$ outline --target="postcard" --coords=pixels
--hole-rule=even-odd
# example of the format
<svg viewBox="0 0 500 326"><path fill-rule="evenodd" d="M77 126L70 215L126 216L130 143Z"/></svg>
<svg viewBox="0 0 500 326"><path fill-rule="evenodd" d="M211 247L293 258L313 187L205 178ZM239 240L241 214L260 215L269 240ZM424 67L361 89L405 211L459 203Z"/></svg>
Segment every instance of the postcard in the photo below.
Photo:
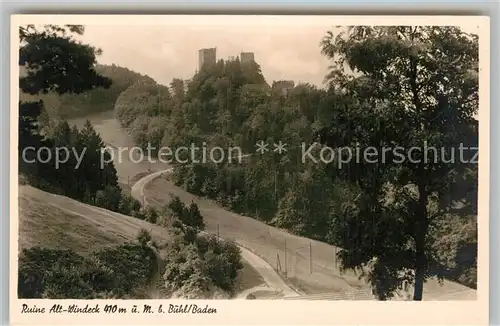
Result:
<svg viewBox="0 0 500 326"><path fill-rule="evenodd" d="M396 324L489 324L489 89L490 50L489 17L476 16L110 15L15 15L11 17L11 246L10 311L13 325L113 324L299 325Z"/></svg>

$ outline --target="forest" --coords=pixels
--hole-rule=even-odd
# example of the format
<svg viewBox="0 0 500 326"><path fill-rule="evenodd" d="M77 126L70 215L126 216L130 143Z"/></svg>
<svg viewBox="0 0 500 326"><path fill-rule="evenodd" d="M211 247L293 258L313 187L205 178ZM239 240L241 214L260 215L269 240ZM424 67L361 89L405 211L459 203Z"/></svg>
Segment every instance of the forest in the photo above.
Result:
<svg viewBox="0 0 500 326"><path fill-rule="evenodd" d="M331 71L326 74L327 88L301 83L285 95L279 91L279 82L267 83L257 62L241 64L238 59L222 60L197 72L186 86L181 79L174 79L168 87L149 80L136 83L120 94L115 105L116 117L138 145L144 147L148 144L173 148L193 144L224 148L239 146L243 153L254 153L256 142L276 143L280 141L289 145L286 157L271 151L263 155L253 155L240 164L232 162L175 164L173 182L191 193L213 199L232 211L261 220L300 235L334 244L343 249L339 254L345 268L362 270L372 265L370 280L380 299L387 299L406 280L415 285L414 300L421 300L423 283L430 276L446 277L471 287L476 287L477 233L477 165L472 159L476 153L471 150L464 153L466 160L444 159L436 152L417 154L418 160L397 161L390 154L385 162L350 162L339 168L338 159L327 163L301 162L300 144L319 144L318 151L323 147L337 148L400 147L406 149L426 145L451 151L460 147L477 148L478 136L478 43L476 35L469 35L454 27L364 27L352 26L337 36L327 30L318 50L332 61Z"/></svg>

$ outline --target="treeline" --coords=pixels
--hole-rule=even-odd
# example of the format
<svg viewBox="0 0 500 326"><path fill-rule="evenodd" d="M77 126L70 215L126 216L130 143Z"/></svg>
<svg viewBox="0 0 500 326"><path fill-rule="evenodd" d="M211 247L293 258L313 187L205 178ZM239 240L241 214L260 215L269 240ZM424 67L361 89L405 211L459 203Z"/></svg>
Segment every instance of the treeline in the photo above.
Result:
<svg viewBox="0 0 500 326"><path fill-rule="evenodd" d="M20 171L24 177L24 181L37 188L50 192L66 196L88 204L101 207L127 215L140 214L141 205L139 201L124 193L118 183L117 173L113 163L109 161L109 153L104 151L105 146L100 136L88 120L80 131L76 126L70 126L66 120L58 121L48 120L47 124L42 127L44 137L36 147L26 146L21 152Z"/></svg>
<svg viewBox="0 0 500 326"><path fill-rule="evenodd" d="M118 66L114 64L108 65L97 64L94 68L97 74L110 79L112 83L108 88L95 88L84 93L80 94L58 94L54 92L50 92L43 94L31 95L27 93L21 92L20 97L21 101L35 101L42 100L45 105L46 114L52 118L57 119L68 119L87 116L94 113L98 113L113 110L116 100L121 93L134 83L140 80L153 80L149 77L135 72L127 68ZM20 77L25 76L27 72L25 66L20 66Z"/></svg>
<svg viewBox="0 0 500 326"><path fill-rule="evenodd" d="M344 249L338 254L345 268L362 269L372 265L370 281L380 299L387 299L405 281L415 282L414 300L421 300L424 280L431 275L445 276L475 287L477 251L476 241L477 187L477 163L471 162L476 153L466 151L462 160L449 158L461 146L477 148L478 79L477 37L465 34L456 27L348 27L340 37L328 31L321 45L321 52L333 62L332 71L327 75L328 89L321 89L303 83L284 93L277 82L271 88L265 81L257 64L240 64L237 59L203 67L186 86L181 80L174 80L168 89L154 85L135 85L124 92L115 107L117 117L141 146L150 143L174 148L191 145L227 148L238 145L244 153L252 153L241 165L227 162L175 164L173 182L192 193L215 199L229 209L305 236L334 244ZM419 152L410 159L405 156L401 162L393 151L373 162L366 161L364 157L347 159L348 153L337 151L344 148L365 150L370 147L382 151L384 147L422 148L425 141L427 146L446 151L447 159L440 153ZM333 162L318 162L320 151L326 147L337 150ZM269 151L263 155L254 152L258 141L267 142ZM316 142L317 146L309 152L316 160L307 157L303 160L301 145L307 148ZM286 144L286 155L280 155L272 150L280 141ZM461 231L447 226L463 225ZM347 162L341 165L340 157Z"/></svg>

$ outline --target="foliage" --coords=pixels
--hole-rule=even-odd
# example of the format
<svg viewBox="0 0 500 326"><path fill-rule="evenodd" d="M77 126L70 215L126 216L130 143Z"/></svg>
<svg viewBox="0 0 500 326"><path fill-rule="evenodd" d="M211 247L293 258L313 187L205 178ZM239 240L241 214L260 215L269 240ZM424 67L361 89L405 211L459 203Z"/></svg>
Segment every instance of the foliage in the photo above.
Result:
<svg viewBox="0 0 500 326"><path fill-rule="evenodd" d="M339 252L343 268L367 272L368 279L380 299L387 299L406 281L415 284L415 300L421 300L423 281L432 275L461 278L455 275L471 275L475 269L474 232L467 233L465 244L458 241L461 235L442 237L451 232L451 225L470 225L461 218L477 214L477 166L473 164L457 164L458 153L454 162L447 162L432 152L413 152L413 161L400 161L401 156L393 151L383 152L385 159L369 163L362 151L375 147L379 153L384 149L433 147L446 149L477 146L477 132L478 70L477 37L464 34L455 27L353 27L338 35L328 32L321 45L321 52L333 62L327 78L328 87L324 89L301 83L285 93L278 91L285 83L276 80L271 88L265 81L258 65L242 65L238 60L220 61L215 65L203 67L187 84L178 79L173 80L168 90L153 83L137 83L129 88L115 107L117 117L132 135L137 144L143 147L149 143L176 148L194 143L207 149L239 147L242 154L255 152L255 143L262 141L270 145L270 151L262 155L256 154L238 161L238 157L225 157L220 163L174 162L173 182L193 194L213 199L232 211L251 216L301 235L328 242L345 249ZM166 210L178 220L177 227L193 243L197 231L187 228L184 210L179 200ZM316 147L311 153L315 158L324 149L334 149L336 157L329 164L319 164L301 156L302 144L305 148L316 143ZM468 253L465 271L453 267L453 259L463 251ZM272 144L280 141L287 144L286 158L273 152ZM448 239L449 250L439 249L439 239ZM349 159L346 148L363 157ZM475 154L465 151L463 159L471 159ZM414 163L424 156L428 155L426 163ZM465 284L474 283L468 276ZM450 222L457 217L461 222Z"/></svg>
<svg viewBox="0 0 500 326"><path fill-rule="evenodd" d="M158 149L164 136L166 126L166 122L163 117L171 113L172 98L167 87L157 84L151 79L141 79L133 84L120 94L116 101L115 108L115 113L118 120L124 128L128 129L135 143L146 150L149 141L154 148ZM153 154L158 154L154 150Z"/></svg>
<svg viewBox="0 0 500 326"><path fill-rule="evenodd" d="M149 242L153 239L152 238L149 232L145 229L141 229L138 234L137 236L137 240L140 244L145 246Z"/></svg>
<svg viewBox="0 0 500 326"><path fill-rule="evenodd" d="M221 241L216 235L198 236L196 243L198 250L198 254L204 258L205 266L206 271L212 283L217 287L232 294L232 292L235 288L236 278L238 276L238 272L243 268L241 261L241 253L239 248L234 243L226 241Z"/></svg>
<svg viewBox="0 0 500 326"><path fill-rule="evenodd" d="M120 297L131 293L134 289L147 284L151 281L158 268L158 259L153 248L142 244L136 244L130 243L119 246L105 249L95 252L92 258L101 269L108 270L112 272L115 286L112 290L113 294Z"/></svg>
<svg viewBox="0 0 500 326"><path fill-rule="evenodd" d="M19 168L21 173L25 174L30 184L40 188L112 210L128 213L138 209L136 202L122 196L117 180L116 170L113 163L103 163L109 160L109 153L102 152L104 145L102 140L88 120L81 131L64 121L54 122L48 113L59 102L69 101L66 105L77 105L77 97L83 98L93 103L102 103L109 92L121 92L120 87L126 87L131 80L112 84L112 79L99 74L103 67L96 68L96 57L101 51L75 40L74 35L81 35L84 31L83 26L75 25L56 26L50 24L37 29L34 25L20 26L19 64L21 69L20 81L21 97L19 104ZM124 71L112 65L110 70L119 73ZM44 106L44 100L38 100L40 96L47 100L48 107ZM56 159L58 153L61 163ZM130 72L126 70L125 76ZM36 153L40 154L37 159Z"/></svg>
<svg viewBox="0 0 500 326"><path fill-rule="evenodd" d="M83 26L69 25L64 26L46 25L41 29L37 29L33 24L19 27L20 40L19 57L19 66L26 66L26 75L20 78L20 89L29 94L34 95L41 93L55 92L59 94L72 93L79 94L97 87L108 87L112 84L109 79L98 74L95 70L96 56L100 51L88 45L75 41L72 35L83 34L84 30Z"/></svg>
<svg viewBox="0 0 500 326"><path fill-rule="evenodd" d="M65 120L54 124L53 128L46 133L48 138L44 141L45 145L49 145L50 153L44 152L47 158L52 157L47 163L25 162L26 166L31 169L28 175L29 183L39 188L60 194L94 205L129 215L140 209L140 203L129 196L123 196L118 183L116 170L112 162L107 164L107 153L102 153L104 145L100 136L96 132L90 122L86 122L83 128L79 130L75 127L71 127ZM66 161L58 164L55 158L60 148L66 148L68 156ZM67 154L60 154L63 158Z"/></svg>
<svg viewBox="0 0 500 326"><path fill-rule="evenodd" d="M333 148L346 146L368 148L399 147L405 150L427 146L439 149L458 149L462 143L465 147L477 145L477 122L474 117L478 107L478 48L477 37L468 35L453 27L417 27L396 26L392 27L350 27L347 31L336 36L329 32L322 44L322 52L336 62L328 77L331 87L346 95L344 105L339 107L336 120L322 133L322 142ZM380 299L386 299L405 281L415 282L414 300L422 300L423 282L436 271L430 229L435 226L437 220L454 209L453 200L466 200L465 191L451 192L459 177L474 166L457 160L446 161L434 153L428 159L422 151L413 158L400 161L393 153L382 162L379 158L375 163L350 164L343 177L359 185L362 192L361 199L351 205L339 224L338 233L353 231L338 244L345 249L340 252L344 267L362 269L371 263L370 280ZM477 176L470 179L472 183L477 182ZM466 152L466 159L474 154Z"/></svg>
<svg viewBox="0 0 500 326"><path fill-rule="evenodd" d="M166 287L171 295L178 296L185 298L212 298L215 296L224 296L224 293L229 296L234 294L236 279L238 273L243 267L241 260L241 255L239 249L235 244L219 240L213 236L197 236L195 241L190 243L186 242L184 237L177 238L175 242L167 248L168 252L166 258L164 278Z"/></svg>
<svg viewBox="0 0 500 326"><path fill-rule="evenodd" d="M174 240L167 248L164 277L165 286L170 295L186 298L208 298L230 296L234 294L236 280L239 271L243 268L240 250L234 243L223 241L212 235L200 235L199 233L204 225L203 219L196 204L192 203L187 208L178 197L173 197L164 211L171 213L170 217L178 220L172 225L173 229Z"/></svg>
<svg viewBox="0 0 500 326"><path fill-rule="evenodd" d="M141 206L140 202L136 199L129 195L123 194L118 208L118 212L123 213L121 214L132 216L134 212L138 212L140 210Z"/></svg>
<svg viewBox="0 0 500 326"><path fill-rule="evenodd" d="M180 224L177 225L182 228L192 228L197 233L205 228L203 218L196 203L192 202L188 208L185 205L178 196L172 196L172 198L166 206L164 210L169 216L172 219L177 220Z"/></svg>

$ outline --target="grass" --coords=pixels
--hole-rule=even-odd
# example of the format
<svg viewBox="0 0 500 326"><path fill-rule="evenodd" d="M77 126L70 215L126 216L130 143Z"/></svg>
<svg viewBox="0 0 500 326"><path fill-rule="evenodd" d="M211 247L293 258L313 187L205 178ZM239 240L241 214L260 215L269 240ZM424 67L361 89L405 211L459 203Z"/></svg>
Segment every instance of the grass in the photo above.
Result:
<svg viewBox="0 0 500 326"><path fill-rule="evenodd" d="M36 246L53 249L70 249L84 255L88 254L94 249L111 246L117 244L123 243L131 239L127 236L119 233L105 231L99 223L94 223L75 214L61 209L43 200L43 196L37 197L33 196L33 192L21 186L20 190L19 209L19 250Z"/></svg>

